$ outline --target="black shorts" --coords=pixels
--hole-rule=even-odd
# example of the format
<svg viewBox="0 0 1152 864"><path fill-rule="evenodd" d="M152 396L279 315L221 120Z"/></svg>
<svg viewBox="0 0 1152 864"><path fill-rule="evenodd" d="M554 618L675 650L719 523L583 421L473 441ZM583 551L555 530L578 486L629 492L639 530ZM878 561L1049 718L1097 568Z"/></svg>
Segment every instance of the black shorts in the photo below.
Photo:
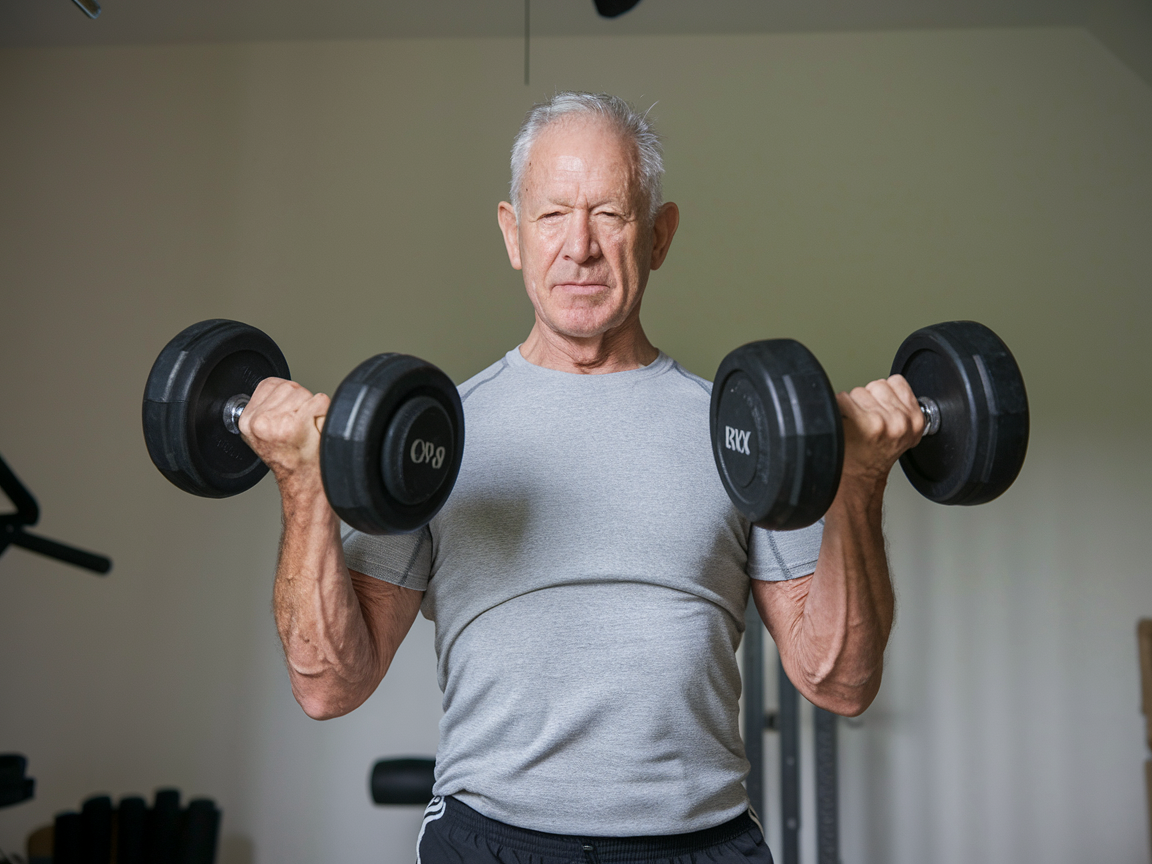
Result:
<svg viewBox="0 0 1152 864"><path fill-rule="evenodd" d="M417 864L700 864L704 862L711 864L773 864L759 824L749 811L717 827L679 835L614 838L560 835L519 828L485 817L452 797L444 798L437 796L428 804L417 843Z"/></svg>

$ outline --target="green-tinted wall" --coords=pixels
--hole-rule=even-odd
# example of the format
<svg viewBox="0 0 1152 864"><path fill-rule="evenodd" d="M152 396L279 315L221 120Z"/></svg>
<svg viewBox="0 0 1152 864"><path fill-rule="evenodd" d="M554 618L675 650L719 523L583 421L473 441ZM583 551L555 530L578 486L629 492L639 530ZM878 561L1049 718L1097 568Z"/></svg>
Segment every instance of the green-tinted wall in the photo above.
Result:
<svg viewBox="0 0 1152 864"><path fill-rule="evenodd" d="M428 626L421 621L381 691L352 717L315 725L292 703L268 610L279 513L270 481L242 499L209 503L178 494L147 462L139 429L139 401L147 368L164 342L191 321L222 315L257 323L280 342L299 381L327 392L362 358L387 349L427 356L462 382L525 336L532 313L496 233L495 204L506 194L507 146L526 107L555 88L608 89L652 110L666 136L667 190L683 217L668 263L651 279L643 317L655 343L707 378L728 349L756 337L791 335L809 344L842 388L882 375L905 333L938 319L977 318L997 329L1018 355L1033 403L1033 454L1014 490L980 514L924 510L896 477L889 523L902 606L883 697L846 739L845 861L1019 860L1030 836L1043 835L1054 860L1136 860L1146 845L1139 776L1142 751L1131 626L1152 608L1148 557L1147 352L1152 272L1152 90L1082 29L886 33L882 34L533 40L533 85L525 88L517 40L419 41L0 51L0 451L41 500L43 533L112 555L117 567L105 582L13 548L0 562L0 749L26 752L41 783L37 801L0 813L0 848L93 791L145 791L166 783L219 798L226 812L224 861L409 860L418 814L373 810L364 784L373 757L434 749L438 711ZM1052 732L1037 752L1003 730L1026 730L1075 705L1101 706ZM1090 740L1101 749L1087 771L1075 759L1045 774L1050 752L1076 753ZM983 699L1000 657L1013 672L997 686L1038 699ZM1002 824L974 806L1007 787ZM956 697L979 736L951 735ZM956 775L981 752L993 768ZM976 638L957 619L985 622ZM934 702L928 680L952 695Z"/></svg>

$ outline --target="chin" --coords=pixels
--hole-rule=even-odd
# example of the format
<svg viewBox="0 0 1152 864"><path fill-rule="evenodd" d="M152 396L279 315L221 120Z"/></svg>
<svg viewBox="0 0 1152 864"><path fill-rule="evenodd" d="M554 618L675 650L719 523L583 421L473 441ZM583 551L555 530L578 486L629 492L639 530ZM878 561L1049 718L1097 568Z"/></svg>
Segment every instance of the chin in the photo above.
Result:
<svg viewBox="0 0 1152 864"><path fill-rule="evenodd" d="M598 336L612 329L620 323L614 318L609 319L601 315L579 314L562 314L552 318L552 324L555 331L570 338L588 338Z"/></svg>

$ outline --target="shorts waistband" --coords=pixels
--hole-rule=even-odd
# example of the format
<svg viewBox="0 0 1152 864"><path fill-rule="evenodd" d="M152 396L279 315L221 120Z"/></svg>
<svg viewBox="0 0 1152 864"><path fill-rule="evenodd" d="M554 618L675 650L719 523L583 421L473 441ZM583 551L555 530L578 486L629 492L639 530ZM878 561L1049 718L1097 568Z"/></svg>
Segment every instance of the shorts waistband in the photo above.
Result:
<svg viewBox="0 0 1152 864"><path fill-rule="evenodd" d="M592 853L600 864L641 864L654 858L669 858L702 852L740 837L757 826L747 811L720 825L685 834L624 837L587 837L549 833L513 826L487 817L449 795L445 800L444 825L457 827L520 852L544 856L578 856L581 861L587 853Z"/></svg>

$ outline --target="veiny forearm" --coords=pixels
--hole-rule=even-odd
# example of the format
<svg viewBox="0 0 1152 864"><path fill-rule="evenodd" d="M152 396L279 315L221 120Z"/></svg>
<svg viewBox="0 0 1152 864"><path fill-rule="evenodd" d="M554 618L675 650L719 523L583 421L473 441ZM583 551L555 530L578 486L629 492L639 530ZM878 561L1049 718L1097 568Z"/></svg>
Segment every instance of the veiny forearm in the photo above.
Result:
<svg viewBox="0 0 1152 864"><path fill-rule="evenodd" d="M823 538L816 569L812 576L789 583L776 583L778 596L774 598L778 614L767 614L763 603L760 609L781 651L782 662L789 677L809 700L838 714L855 715L864 710L874 698L880 686L884 652L894 619L894 599L882 533L883 484L860 484L849 481L843 484L825 519Z"/></svg>
<svg viewBox="0 0 1152 864"><path fill-rule="evenodd" d="M320 488L299 490L283 489L283 532L274 590L274 615L285 653L294 695L309 716L320 719L346 714L366 700L380 681L392 656L384 657L375 642L344 559L339 534L339 522Z"/></svg>
<svg viewBox="0 0 1152 864"><path fill-rule="evenodd" d="M337 518L324 495L320 466L321 428L330 404L327 395L310 393L299 384L286 379L268 378L261 380L239 420L241 436L275 474L283 505L283 531L274 589L274 616L285 653L293 692L306 713L318 719L342 715L360 705L377 687L417 612L422 594L350 572L344 559Z"/></svg>

